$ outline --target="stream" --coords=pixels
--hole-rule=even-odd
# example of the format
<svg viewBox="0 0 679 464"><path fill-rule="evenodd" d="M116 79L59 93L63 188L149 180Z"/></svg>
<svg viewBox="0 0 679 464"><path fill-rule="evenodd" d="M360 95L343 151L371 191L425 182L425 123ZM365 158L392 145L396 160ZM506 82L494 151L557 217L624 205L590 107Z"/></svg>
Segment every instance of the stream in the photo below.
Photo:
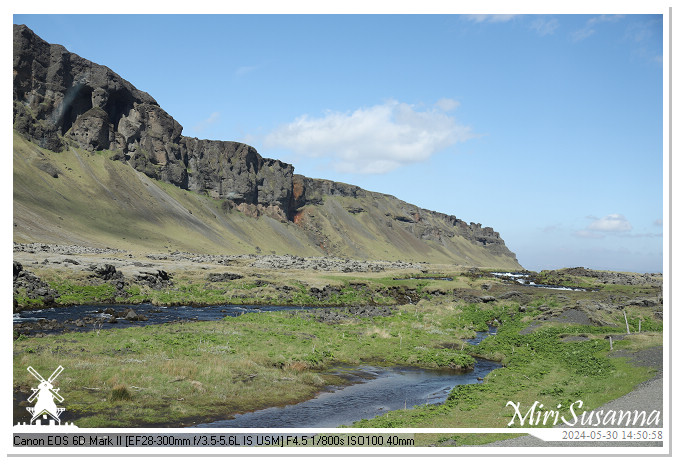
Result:
<svg viewBox="0 0 679 464"><path fill-rule="evenodd" d="M495 369L501 367L500 363L477 358L474 370L466 373L455 373L451 370L441 369L425 369L413 367L339 366L326 372L342 376L355 383L350 385L323 392L314 398L303 402L282 407L274 407L238 415L234 418L198 425L195 427L224 428L332 428L353 423L362 419L369 419L387 413L392 410L411 408L416 405L429 404L440 404L445 402L451 389L460 384L477 383L490 372ZM486 337L495 333L496 328L489 328L489 332L479 332L475 338L466 342L474 345L479 343Z"/></svg>
<svg viewBox="0 0 679 464"><path fill-rule="evenodd" d="M538 284L535 282L529 280L530 276L529 274L513 272L491 272L491 274L498 278L512 281L522 285L556 290L579 291L581 292L592 291L584 288L564 286Z"/></svg>
<svg viewBox="0 0 679 464"><path fill-rule="evenodd" d="M215 305L202 307L186 306L157 306L149 304L110 304L108 305L78 305L66 307L56 307L28 310L13 314L13 327L18 334L57 333L68 331L85 331L136 326L142 326L174 322L213 321L219 320L227 316L238 316L248 313L275 311L315 309L307 307L285 306L237 305ZM123 315L131 309L137 316L135 320L129 319Z"/></svg>

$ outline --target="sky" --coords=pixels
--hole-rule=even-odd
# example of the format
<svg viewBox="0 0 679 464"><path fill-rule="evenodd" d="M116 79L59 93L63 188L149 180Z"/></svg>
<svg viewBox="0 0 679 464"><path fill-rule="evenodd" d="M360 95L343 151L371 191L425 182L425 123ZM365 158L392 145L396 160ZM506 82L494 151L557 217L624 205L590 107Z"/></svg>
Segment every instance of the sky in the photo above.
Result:
<svg viewBox="0 0 679 464"><path fill-rule="evenodd" d="M650 1L645 12L617 14L574 14L234 15L13 15L13 23L26 25L45 40L109 68L152 97L183 126L184 136L250 143L263 156L294 164L295 173L358 185L368 190L390 194L410 203L494 228L526 269L535 270L580 266L595 269L641 272L663 272L664 167L663 30L667 9Z"/></svg>

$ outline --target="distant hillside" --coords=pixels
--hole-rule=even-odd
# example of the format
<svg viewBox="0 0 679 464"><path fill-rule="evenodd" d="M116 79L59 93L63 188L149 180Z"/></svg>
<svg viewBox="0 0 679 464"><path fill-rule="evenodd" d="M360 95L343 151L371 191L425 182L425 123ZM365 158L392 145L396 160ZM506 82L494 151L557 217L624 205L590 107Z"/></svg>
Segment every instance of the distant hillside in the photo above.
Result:
<svg viewBox="0 0 679 464"><path fill-rule="evenodd" d="M264 158L252 147L241 143L194 139L181 136L182 127L151 98L108 69L68 52L63 46L47 44L25 26L14 25L14 240L149 250L175 249L195 252L225 254L254 253L284 253L307 256L325 254L350 258L420 261L503 268L521 268L514 255L493 229L411 205L388 195L367 191L355 186L296 175L293 166L277 160Z"/></svg>

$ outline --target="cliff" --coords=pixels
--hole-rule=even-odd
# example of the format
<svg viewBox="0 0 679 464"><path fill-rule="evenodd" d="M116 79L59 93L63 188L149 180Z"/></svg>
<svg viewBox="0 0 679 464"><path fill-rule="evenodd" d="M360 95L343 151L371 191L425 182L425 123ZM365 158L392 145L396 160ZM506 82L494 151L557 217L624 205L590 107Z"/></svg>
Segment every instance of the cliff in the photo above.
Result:
<svg viewBox="0 0 679 464"><path fill-rule="evenodd" d="M45 173L54 172L55 161L46 159L48 152L59 153L76 150L92 153L107 152L109 160L127 165L152 179L163 181L184 190L205 195L220 203L224 212L238 211L250 219L265 216L295 227L317 252L364 258L394 256L390 250L396 247L405 247L404 257L443 260L478 265L492 261L506 263L510 267L520 267L513 253L507 249L499 234L490 228L462 221L455 217L419 208L387 195L367 191L355 186L296 175L293 166L277 160L262 157L254 148L240 142L204 140L182 136L182 126L163 110L149 94L139 90L108 68L94 63L69 52L62 45L48 44L24 25L14 25L14 84L13 91L14 131L45 150L36 166ZM373 250L376 242L384 245L384 252ZM15 158L22 155L15 148Z"/></svg>

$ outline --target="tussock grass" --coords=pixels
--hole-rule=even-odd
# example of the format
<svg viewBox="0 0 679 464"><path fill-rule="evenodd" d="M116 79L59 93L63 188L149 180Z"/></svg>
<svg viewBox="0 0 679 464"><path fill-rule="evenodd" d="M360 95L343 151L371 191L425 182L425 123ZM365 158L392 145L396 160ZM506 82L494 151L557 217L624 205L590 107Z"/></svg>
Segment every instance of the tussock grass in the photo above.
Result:
<svg viewBox="0 0 679 464"><path fill-rule="evenodd" d="M127 401L131 400L132 396L129 391L125 385L116 385L111 389L110 398L111 401Z"/></svg>

